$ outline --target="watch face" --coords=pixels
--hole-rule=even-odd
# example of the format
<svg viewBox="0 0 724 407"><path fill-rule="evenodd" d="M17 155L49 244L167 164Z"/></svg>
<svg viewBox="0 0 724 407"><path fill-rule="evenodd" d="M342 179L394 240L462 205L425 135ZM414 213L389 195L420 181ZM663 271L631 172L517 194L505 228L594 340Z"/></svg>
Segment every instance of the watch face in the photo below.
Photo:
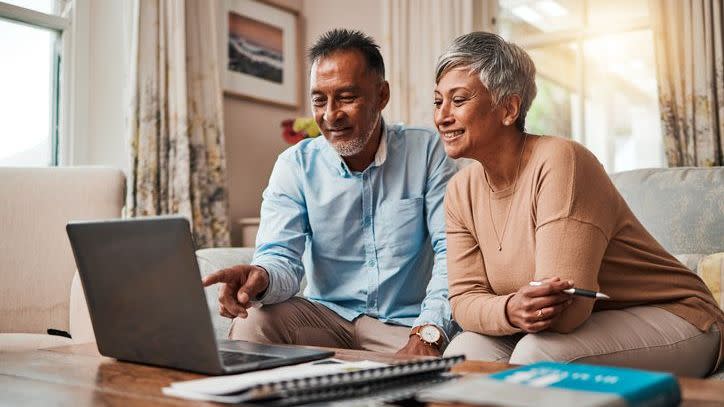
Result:
<svg viewBox="0 0 724 407"><path fill-rule="evenodd" d="M437 328L430 326L424 326L420 331L420 335L422 339L426 342L431 343L436 343L440 339L441 335Z"/></svg>

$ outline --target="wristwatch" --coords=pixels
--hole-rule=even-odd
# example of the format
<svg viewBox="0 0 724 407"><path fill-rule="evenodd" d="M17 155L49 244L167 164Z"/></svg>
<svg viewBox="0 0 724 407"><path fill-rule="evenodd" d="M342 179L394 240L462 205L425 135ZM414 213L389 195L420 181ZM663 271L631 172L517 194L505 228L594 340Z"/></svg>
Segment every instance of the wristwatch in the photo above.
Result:
<svg viewBox="0 0 724 407"><path fill-rule="evenodd" d="M439 350L444 342L444 338L440 330L434 325L421 325L413 328L410 336L415 335L419 337L421 341L428 345L436 348Z"/></svg>

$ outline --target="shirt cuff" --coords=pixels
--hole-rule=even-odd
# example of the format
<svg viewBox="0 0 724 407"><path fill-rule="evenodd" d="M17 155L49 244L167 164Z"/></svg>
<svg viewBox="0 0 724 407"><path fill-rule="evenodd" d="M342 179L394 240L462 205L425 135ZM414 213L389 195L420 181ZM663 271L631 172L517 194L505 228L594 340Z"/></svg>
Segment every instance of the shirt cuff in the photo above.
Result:
<svg viewBox="0 0 724 407"><path fill-rule="evenodd" d="M450 319L445 318L441 317L439 312L432 310L427 309L422 311L418 318L416 318L414 322L413 327L425 325L434 325L441 329L446 343L449 343L450 338L452 337L454 333L452 328L453 324L452 324Z"/></svg>
<svg viewBox="0 0 724 407"><path fill-rule="evenodd" d="M257 301L266 305L280 303L290 298L293 294L288 294L289 281L285 282L283 276L274 271L274 266L263 262L255 262L253 265L260 267L267 271L269 282L268 286L265 292Z"/></svg>

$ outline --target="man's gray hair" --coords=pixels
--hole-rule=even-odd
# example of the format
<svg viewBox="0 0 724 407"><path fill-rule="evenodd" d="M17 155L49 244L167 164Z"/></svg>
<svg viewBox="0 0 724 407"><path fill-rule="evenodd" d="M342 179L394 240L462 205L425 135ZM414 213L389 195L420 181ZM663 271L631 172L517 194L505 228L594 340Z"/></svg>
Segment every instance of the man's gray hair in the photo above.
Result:
<svg viewBox="0 0 724 407"><path fill-rule="evenodd" d="M507 41L495 34L484 32L473 32L456 38L444 53L439 57L436 69L436 84L440 81L441 77L449 71L456 68L468 68L472 74L477 74L483 84L491 94L493 105L497 106L508 97L515 94L521 98L520 111L515 125L520 131L524 131L526 115L537 93L535 78L536 73L535 66L529 55L520 47Z"/></svg>

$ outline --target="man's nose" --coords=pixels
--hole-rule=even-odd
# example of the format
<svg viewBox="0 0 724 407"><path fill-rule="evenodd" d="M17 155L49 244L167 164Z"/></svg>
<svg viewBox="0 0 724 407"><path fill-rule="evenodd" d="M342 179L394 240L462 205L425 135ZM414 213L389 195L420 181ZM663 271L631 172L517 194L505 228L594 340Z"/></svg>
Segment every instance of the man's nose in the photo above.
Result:
<svg viewBox="0 0 724 407"><path fill-rule="evenodd" d="M328 103L324 112L323 117L324 121L330 124L332 124L336 122L342 117L343 113L336 105L335 103Z"/></svg>

